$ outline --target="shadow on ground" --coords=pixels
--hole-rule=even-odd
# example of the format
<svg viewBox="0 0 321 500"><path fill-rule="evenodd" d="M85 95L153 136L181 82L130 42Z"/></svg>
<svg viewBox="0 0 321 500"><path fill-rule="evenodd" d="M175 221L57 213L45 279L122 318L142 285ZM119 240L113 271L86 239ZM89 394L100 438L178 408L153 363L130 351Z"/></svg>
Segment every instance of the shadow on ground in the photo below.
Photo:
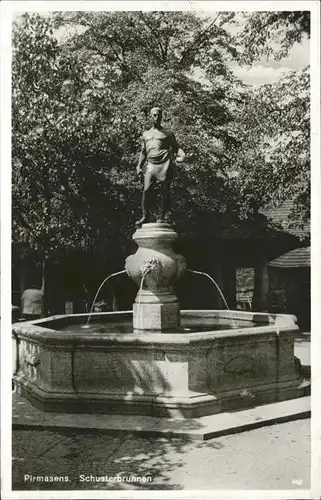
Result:
<svg viewBox="0 0 321 500"><path fill-rule="evenodd" d="M13 442L12 489L19 490L105 489L182 489L181 484L169 484L172 472L183 465L185 452L190 440L183 438L161 438L153 439L135 436L127 433L120 433L113 435L98 432L42 431L41 441L39 437L39 431L25 430L20 430L13 433ZM114 477L118 475L126 479L121 482L105 481L105 477ZM50 478L55 477L64 479L55 481Z"/></svg>
<svg viewBox="0 0 321 500"><path fill-rule="evenodd" d="M284 423L200 442L178 437L173 438L165 437L152 438L134 435L126 432L121 432L116 435L98 431L80 431L75 429L54 431L35 429L13 429L13 490L158 490L264 490L310 489L310 422L308 418ZM115 482L98 479L102 477L114 477L118 475L127 478L132 476L139 477L141 482L127 481ZM55 482L49 479L57 475ZM59 477L64 478L63 482L59 481Z"/></svg>

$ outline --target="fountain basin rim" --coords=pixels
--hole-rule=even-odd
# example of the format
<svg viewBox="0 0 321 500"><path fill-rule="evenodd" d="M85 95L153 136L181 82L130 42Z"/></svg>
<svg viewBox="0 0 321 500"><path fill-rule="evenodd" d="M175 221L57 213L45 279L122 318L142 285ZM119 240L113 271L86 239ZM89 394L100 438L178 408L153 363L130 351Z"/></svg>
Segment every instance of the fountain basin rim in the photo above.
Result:
<svg viewBox="0 0 321 500"><path fill-rule="evenodd" d="M54 345L61 349L72 348L83 345L90 345L92 348L97 349L103 346L108 346L118 348L122 346L141 346L147 349L152 349L156 346L168 345L179 346L187 346L199 348L203 343L207 345L211 342L215 343L216 341L224 339L228 344L228 340L233 344L239 336L244 340L248 338L249 340L254 339L265 341L267 337L272 338L285 335L296 336L299 330L288 327L284 327L281 331L277 331L275 327L257 327L255 331L252 329L248 329L240 331L231 330L208 332L195 333L189 334L168 334L164 333L136 334L89 334L91 335L59 333L56 331L32 331L30 330L26 332L14 331L12 335L20 340L27 340L34 341L43 345Z"/></svg>
<svg viewBox="0 0 321 500"><path fill-rule="evenodd" d="M225 329L223 324L221 330L213 330L186 332L167 332L151 331L147 332L141 331L135 331L128 333L109 332L105 333L86 333L84 329L78 332L59 331L55 329L41 326L49 322L70 319L88 318L88 314L66 315L59 315L32 321L12 324L12 335L21 339L28 339L45 344L66 345L70 347L83 344L95 346L110 345L118 346L131 344L154 347L153 345L167 344L190 345L222 339L231 340L241 336L246 338L262 336L262 340L265 336L296 335L300 329L295 323L296 317L289 315L274 315L270 318L266 313L251 313L244 311L231 311L232 317L236 319L244 319L244 312L250 324L253 320L258 323L248 327L243 325L238 329ZM232 319L224 310L187 310L180 313L184 316L189 317ZM93 317L97 319L131 319L133 311L119 311L108 313L94 313ZM263 323L268 320L276 323Z"/></svg>
<svg viewBox="0 0 321 500"><path fill-rule="evenodd" d="M215 309L216 310L206 309L191 309L185 310L183 309L180 311L182 316L189 317L212 318L214 317L231 320L232 317L235 320L239 319L243 321L268 324L278 325L279 324L296 325L297 320L296 316L289 314L261 312L254 312L250 311ZM48 317L35 320L13 323L13 325L40 325L45 322L67 318L88 318L89 313L79 313L75 314L63 314L48 316ZM122 310L124 311L101 312L95 312L91 314L91 318L100 318L104 319L108 318L115 319L121 318L128 319L132 319L133 315L132 310Z"/></svg>

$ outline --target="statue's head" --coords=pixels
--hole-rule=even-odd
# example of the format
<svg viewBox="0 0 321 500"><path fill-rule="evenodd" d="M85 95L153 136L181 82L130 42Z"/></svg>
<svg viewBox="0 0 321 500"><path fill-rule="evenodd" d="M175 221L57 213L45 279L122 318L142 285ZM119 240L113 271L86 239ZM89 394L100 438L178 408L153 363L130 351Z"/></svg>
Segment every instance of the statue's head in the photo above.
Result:
<svg viewBox="0 0 321 500"><path fill-rule="evenodd" d="M160 125L162 118L162 109L159 107L153 107L150 112L151 117L154 125Z"/></svg>

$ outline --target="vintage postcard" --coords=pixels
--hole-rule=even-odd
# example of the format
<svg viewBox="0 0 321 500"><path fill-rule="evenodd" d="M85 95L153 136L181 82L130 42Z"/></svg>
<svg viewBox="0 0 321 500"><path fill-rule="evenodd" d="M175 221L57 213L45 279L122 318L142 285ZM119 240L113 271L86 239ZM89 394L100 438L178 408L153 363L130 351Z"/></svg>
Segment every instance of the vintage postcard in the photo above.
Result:
<svg viewBox="0 0 321 500"><path fill-rule="evenodd" d="M320 139L320 4L315 0L286 2L198 1L155 2L93 1L1 2L1 476L2 499L182 498L217 499L317 499L321 497L320 423L320 250L321 246Z"/></svg>

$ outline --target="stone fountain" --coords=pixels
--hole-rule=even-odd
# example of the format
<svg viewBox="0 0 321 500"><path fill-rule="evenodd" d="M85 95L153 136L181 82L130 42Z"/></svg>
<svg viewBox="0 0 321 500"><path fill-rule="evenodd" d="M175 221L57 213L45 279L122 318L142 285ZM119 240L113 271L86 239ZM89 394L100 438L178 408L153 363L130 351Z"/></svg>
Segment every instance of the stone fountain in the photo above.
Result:
<svg viewBox="0 0 321 500"><path fill-rule="evenodd" d="M13 334L16 344L16 364L13 378L15 390L44 411L89 413L93 412L163 416L185 418L209 415L234 409L293 398L303 395L299 366L294 355L294 342L298 329L295 316L223 310L203 311L195 310L181 311L173 286L187 268L184 257L175 253L173 245L178 236L171 226L163 221L169 215L170 185L173 172L178 164L184 160L185 154L179 147L173 132L161 127L162 109L156 107L151 109L152 127L143 133L141 151L137 167L137 174L142 174L142 166L146 162L142 203L142 217L136 224L138 228L133 237L138 246L137 252L126 259L125 269L139 289L132 311L91 315L91 329L85 328L89 315L64 315L13 325ZM146 223L151 213L150 189L158 182L161 191L160 218L156 223Z"/></svg>
<svg viewBox="0 0 321 500"><path fill-rule="evenodd" d="M294 354L294 341L299 329L294 316L289 315L220 310L206 311L193 310L181 311L173 286L187 268L183 256L176 254L172 246L178 235L169 224L161 223L147 223L132 235L138 246L137 252L126 259L126 272L137 284L139 289L132 311L92 314L90 330L82 328L88 318L87 314L63 315L13 325L13 334L16 344L16 364L13 378L15 390L43 411L83 413L107 413L161 416L173 416L182 419L207 415L303 396L299 366Z"/></svg>

